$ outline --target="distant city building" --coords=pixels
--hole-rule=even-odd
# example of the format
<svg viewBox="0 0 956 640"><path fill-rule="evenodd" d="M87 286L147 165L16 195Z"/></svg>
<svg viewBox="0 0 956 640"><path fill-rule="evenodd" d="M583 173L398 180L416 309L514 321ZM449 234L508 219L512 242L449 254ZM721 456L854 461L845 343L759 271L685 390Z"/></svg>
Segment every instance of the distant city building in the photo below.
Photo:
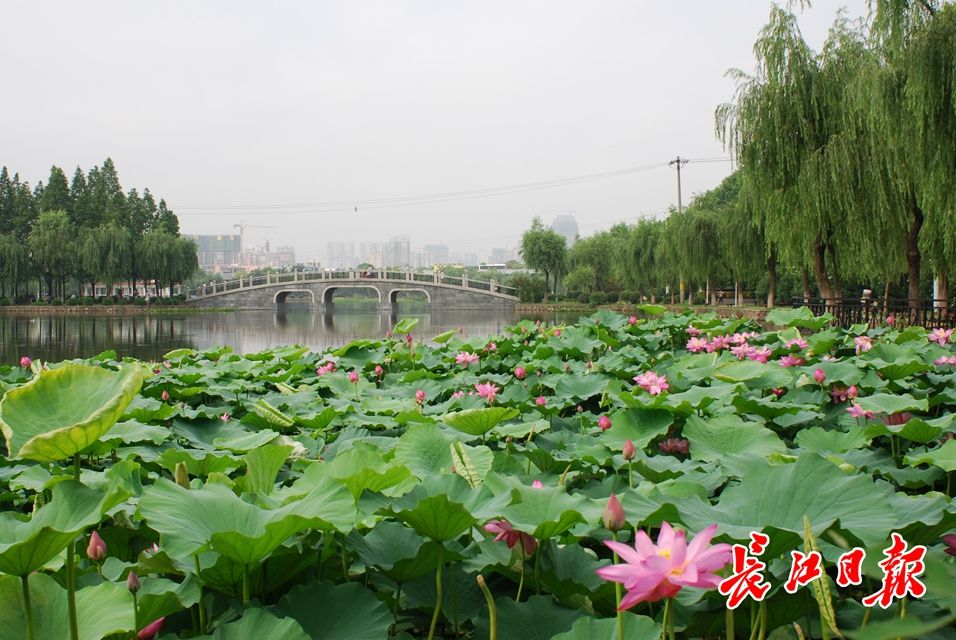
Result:
<svg viewBox="0 0 956 640"><path fill-rule="evenodd" d="M281 269L292 268L295 263L295 252L294 247L288 246L279 247L274 251L270 251L268 242L264 248L254 248L241 252L241 261L239 265L239 270L251 271L258 269L268 268Z"/></svg>
<svg viewBox="0 0 956 640"><path fill-rule="evenodd" d="M381 266L383 253L381 243L367 242L360 242L358 253L355 257L356 264L368 263L374 266Z"/></svg>
<svg viewBox="0 0 956 640"><path fill-rule="evenodd" d="M359 262L355 260L354 247L354 243L348 243L339 241L335 242L327 242L327 266L334 269L347 269L356 266Z"/></svg>
<svg viewBox="0 0 956 640"><path fill-rule="evenodd" d="M422 252L430 255L433 263L447 263L449 260L450 252L448 246L446 245L427 244L422 247Z"/></svg>
<svg viewBox="0 0 956 640"><path fill-rule="evenodd" d="M578 237L579 233L578 225L575 216L570 214L562 214L555 217L551 225L551 229L565 238L566 242L569 246L573 244Z"/></svg>
<svg viewBox="0 0 956 640"><path fill-rule="evenodd" d="M384 266L388 267L403 268L412 266L410 240L408 236L395 236L386 244L384 252Z"/></svg>
<svg viewBox="0 0 956 640"><path fill-rule="evenodd" d="M462 254L462 264L465 266L477 266L479 263L478 254L473 252L472 252Z"/></svg>
<svg viewBox="0 0 956 640"><path fill-rule="evenodd" d="M512 259L513 252L511 250L504 248L492 248L489 262L495 264L503 264Z"/></svg>
<svg viewBox="0 0 956 640"><path fill-rule="evenodd" d="M202 271L211 273L216 272L229 271L236 265L240 264L241 244L241 236L237 233L227 235L197 235L189 236L197 243L199 267Z"/></svg>

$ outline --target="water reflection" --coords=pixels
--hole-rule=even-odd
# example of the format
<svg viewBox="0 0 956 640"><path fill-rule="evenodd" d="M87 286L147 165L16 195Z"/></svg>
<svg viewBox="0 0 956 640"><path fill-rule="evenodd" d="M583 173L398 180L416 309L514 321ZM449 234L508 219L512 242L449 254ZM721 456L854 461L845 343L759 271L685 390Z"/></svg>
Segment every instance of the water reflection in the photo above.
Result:
<svg viewBox="0 0 956 640"><path fill-rule="evenodd" d="M0 362L14 364L23 355L54 361L79 357L89 357L112 348L120 355L153 361L172 349L184 347L202 349L227 344L240 353L255 352L278 345L300 344L319 350L364 338L381 338L400 319L410 317L419 319L416 336L430 337L449 330L460 329L465 336L495 335L522 317L567 321L573 321L577 315L525 314L497 311L430 311L409 307L396 312L339 308L332 314L314 313L307 306L283 305L275 311L245 311L230 313L164 314L143 315L79 314L60 315L0 314Z"/></svg>

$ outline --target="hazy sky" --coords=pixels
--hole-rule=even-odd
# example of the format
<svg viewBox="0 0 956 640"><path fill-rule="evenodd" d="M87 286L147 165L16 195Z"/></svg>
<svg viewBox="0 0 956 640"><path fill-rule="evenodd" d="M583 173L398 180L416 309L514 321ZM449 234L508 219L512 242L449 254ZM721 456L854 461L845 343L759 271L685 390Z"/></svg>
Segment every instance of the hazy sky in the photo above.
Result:
<svg viewBox="0 0 956 640"><path fill-rule="evenodd" d="M443 242L456 250L480 251L493 246L515 246L536 213L548 222L558 213L574 212L583 235L641 215L661 215L676 201L675 172L666 165L607 179L489 197L374 208L367 200L491 189L664 163L675 157L708 158L727 156L714 135L714 108L732 97L734 82L723 74L731 67L753 70L752 44L772 5L766 0L501 1L405 0L298 2L195 1L74 3L2 0L4 89L0 105L0 161L32 183L47 177L50 165L87 168L112 156L125 188L146 186L170 203L186 233L230 233L238 221L275 228L247 228L247 243L293 244L300 260L323 257L327 240L384 241L399 232L411 236L413 246ZM866 13L866 0L816 0L800 17L805 36L818 48L841 5L852 18ZM729 162L688 164L683 171L684 199L715 186L731 169Z"/></svg>

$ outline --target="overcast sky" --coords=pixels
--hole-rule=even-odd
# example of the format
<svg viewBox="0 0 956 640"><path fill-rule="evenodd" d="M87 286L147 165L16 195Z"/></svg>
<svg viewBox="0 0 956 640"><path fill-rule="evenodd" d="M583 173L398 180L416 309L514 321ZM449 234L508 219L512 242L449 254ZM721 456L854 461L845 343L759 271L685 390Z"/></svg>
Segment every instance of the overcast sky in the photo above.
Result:
<svg viewBox="0 0 956 640"><path fill-rule="evenodd" d="M4 2L0 59L5 60L0 116L0 161L32 183L46 179L51 163L71 170L115 159L124 188L147 186L170 203L186 233L230 233L238 221L275 228L247 228L247 243L292 244L300 260L323 257L328 240L383 241L396 234L408 234L414 247L433 242L480 253L493 246L514 246L535 214L549 222L557 213L575 213L583 235L644 215L661 215L677 201L674 170L663 166L604 179L495 196L376 208L369 200L499 188L665 163L675 157L708 158L727 156L714 135L714 108L732 97L734 82L723 74L731 67L753 70L752 42L770 13L766 0L603 1L407 0L296 2L179 1L155 2ZM805 36L818 48L841 5L852 18L865 14L867 0L816 0L800 17ZM713 187L732 169L729 162L691 163L683 169L684 198Z"/></svg>

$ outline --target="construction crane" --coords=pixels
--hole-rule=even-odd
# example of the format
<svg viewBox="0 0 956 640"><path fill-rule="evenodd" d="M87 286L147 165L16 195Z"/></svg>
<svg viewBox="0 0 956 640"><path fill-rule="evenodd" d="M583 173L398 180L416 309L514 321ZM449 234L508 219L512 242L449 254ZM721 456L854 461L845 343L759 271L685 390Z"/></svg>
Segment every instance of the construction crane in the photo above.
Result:
<svg viewBox="0 0 956 640"><path fill-rule="evenodd" d="M245 250L244 232L246 227L250 228L273 229L277 227L265 225L246 225L243 220L238 224L234 224L232 228L238 228L240 231L240 252Z"/></svg>

